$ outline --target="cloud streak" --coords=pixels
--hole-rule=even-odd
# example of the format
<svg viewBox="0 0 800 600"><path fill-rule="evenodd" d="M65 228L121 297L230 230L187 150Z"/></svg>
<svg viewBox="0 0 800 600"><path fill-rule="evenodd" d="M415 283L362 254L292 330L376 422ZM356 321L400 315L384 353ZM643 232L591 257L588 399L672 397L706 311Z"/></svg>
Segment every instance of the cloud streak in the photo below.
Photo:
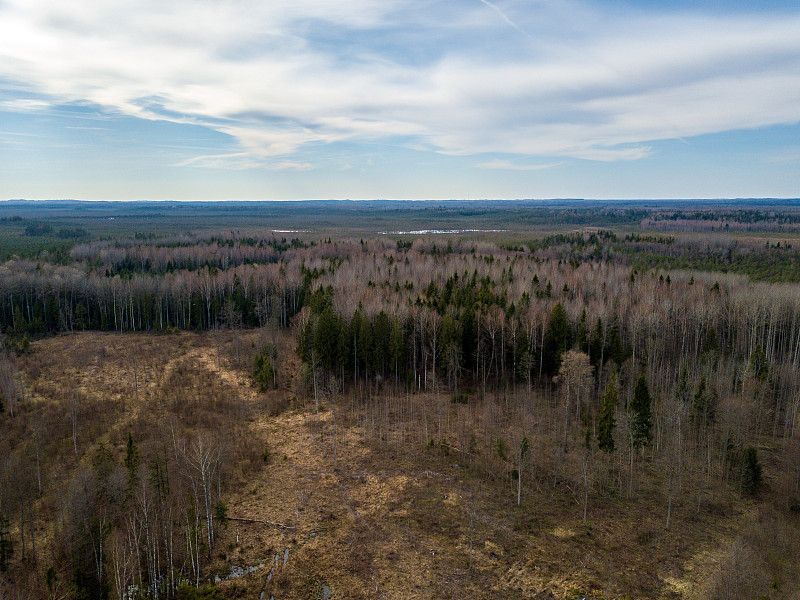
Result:
<svg viewBox="0 0 800 600"><path fill-rule="evenodd" d="M560 166L564 164L564 162L557 162L542 164L520 164L508 160L497 159L475 165L480 169L503 170L526 171L537 171L544 170Z"/></svg>
<svg viewBox="0 0 800 600"><path fill-rule="evenodd" d="M333 5L322 0L199 2L192 0L126 2L111 0L53 3L48 0L10 0L0 4L0 76L31 97L1 100L0 111L42 111L52 104L94 105L109 113L202 126L231 136L238 144L238 152L189 159L179 164L237 168L279 168L301 170L312 167L302 152L333 143L387 143L457 155L499 152L526 156L573 157L600 161L633 160L649 156L653 141L800 121L800 14L742 16L606 14L588 4L557 1L558 11L545 11L535 2L527 12L517 5L513 21L502 4L482 0L473 7L390 0L361 0ZM487 6L502 18L486 19ZM509 26L525 35L509 37ZM558 35L568 25L570 36Z"/></svg>

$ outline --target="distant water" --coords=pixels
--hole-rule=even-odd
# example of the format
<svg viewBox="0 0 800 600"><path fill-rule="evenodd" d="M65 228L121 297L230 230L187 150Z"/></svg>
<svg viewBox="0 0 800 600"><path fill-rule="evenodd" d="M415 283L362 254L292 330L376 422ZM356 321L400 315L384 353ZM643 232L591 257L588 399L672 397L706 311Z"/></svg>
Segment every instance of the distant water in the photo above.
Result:
<svg viewBox="0 0 800 600"><path fill-rule="evenodd" d="M487 232L504 232L509 230L503 229L452 229L448 230L438 229L426 229L422 230L396 231L382 231L377 233L384 235L403 235L407 234L412 235L437 234L455 234L464 233Z"/></svg>

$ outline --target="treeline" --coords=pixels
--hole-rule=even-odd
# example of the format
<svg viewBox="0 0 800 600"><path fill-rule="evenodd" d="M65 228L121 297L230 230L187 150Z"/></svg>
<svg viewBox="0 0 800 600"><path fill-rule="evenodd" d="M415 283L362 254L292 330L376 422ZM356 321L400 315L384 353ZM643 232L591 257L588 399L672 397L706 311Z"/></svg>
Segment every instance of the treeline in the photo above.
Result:
<svg viewBox="0 0 800 600"><path fill-rule="evenodd" d="M123 277L139 274L159 275L183 270L194 271L202 269L225 270L242 265L276 263L286 250L307 248L315 242L307 243L297 238L289 239L272 237L268 238L244 237L214 234L171 237L160 239L152 239L147 243L140 243L146 238L138 236L131 240L111 241L97 241L75 246L69 254L75 261L87 263L109 276L119 275Z"/></svg>
<svg viewBox="0 0 800 600"><path fill-rule="evenodd" d="M204 330L217 327L262 326L271 322L287 327L305 305L314 321L328 309L340 320L338 329L361 330L360 320L379 325L377 358L359 359L359 352L372 356L367 347L350 352L355 334L341 347L339 358L349 376L372 374L406 380L410 371L419 384L434 364L452 383L466 373L477 379L527 379L555 372L545 350L548 324L554 307L560 303L566 314L569 332L564 347L577 343L597 361L598 337L637 359L696 360L709 328L714 328L724 355L747 357L758 342L772 359L797 360L799 342L797 288L757 285L731 275L691 275L676 271L634 270L595 251L598 243L614 235L593 232L582 235L581 251L567 255L556 251L575 236L558 237L535 252L502 248L486 243L444 243L420 239L409 245L386 241L323 242L312 246L291 242L274 263L118 276L85 262L64 266L28 261L8 261L0 267L0 327L12 338L83 329L114 331ZM676 241L635 237L627 243L663 247L673 254L683 252ZM384 357L392 327L403 348L400 356ZM648 252L630 254L646 265ZM603 362L620 351L603 351ZM238 242L225 243L226 248L242 247ZM776 249L764 256L780 255Z"/></svg>
<svg viewBox="0 0 800 600"><path fill-rule="evenodd" d="M734 210L714 209L688 211L657 211L642 220L640 225L644 228L665 231L700 232L709 231L758 231L781 232L796 232L800 227L800 213L795 210L745 209Z"/></svg>
<svg viewBox="0 0 800 600"><path fill-rule="evenodd" d="M108 277L84 267L46 264L17 261L0 267L0 327L14 338L73 330L134 331L204 330L222 326L258 326L274 320L285 327L303 305L303 295L311 285L298 270L289 273L287 265L272 264L244 266L223 271L207 268L201 270L166 273L160 276L142 275Z"/></svg>
<svg viewBox="0 0 800 600"><path fill-rule="evenodd" d="M757 280L776 282L800 282L800 250L787 240L761 243L707 235L686 239L677 239L671 236L629 234L621 238L610 232L599 231L569 234L560 234L528 242L527 246L540 258L568 260L571 264L588 260L612 260L625 263L639 270L695 270L742 274Z"/></svg>
<svg viewBox="0 0 800 600"><path fill-rule="evenodd" d="M631 349L623 345L617 315L605 325L601 316L589 323L584 309L578 323L571 323L563 306L558 302L547 316L536 313L529 292L523 292L518 306L508 300L507 291L495 296L495 287L488 277L479 280L475 271L471 277L452 275L441 290L432 281L407 312L390 316L383 310L370 317L360 305L352 315L336 313L333 306L333 287L319 288L309 297L308 308L299 318L298 355L313 369L320 368L354 381L390 380L411 390L428 389L438 375L446 380L446 385L457 392L461 381L480 382L485 390L488 382L501 387L551 377L557 373L563 353L574 346L588 353L592 365L597 368L611 361L618 367L631 355Z"/></svg>

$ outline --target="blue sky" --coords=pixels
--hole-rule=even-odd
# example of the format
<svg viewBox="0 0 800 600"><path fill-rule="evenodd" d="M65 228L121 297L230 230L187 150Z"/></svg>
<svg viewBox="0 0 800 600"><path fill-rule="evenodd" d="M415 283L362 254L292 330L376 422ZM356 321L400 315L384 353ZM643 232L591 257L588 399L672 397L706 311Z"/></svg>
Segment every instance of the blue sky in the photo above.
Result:
<svg viewBox="0 0 800 600"><path fill-rule="evenodd" d="M469 198L604 198L797 197L800 191L800 6L796 0L752 2L513 0L500 1L262 0L0 0L0 198L154 199Z"/></svg>

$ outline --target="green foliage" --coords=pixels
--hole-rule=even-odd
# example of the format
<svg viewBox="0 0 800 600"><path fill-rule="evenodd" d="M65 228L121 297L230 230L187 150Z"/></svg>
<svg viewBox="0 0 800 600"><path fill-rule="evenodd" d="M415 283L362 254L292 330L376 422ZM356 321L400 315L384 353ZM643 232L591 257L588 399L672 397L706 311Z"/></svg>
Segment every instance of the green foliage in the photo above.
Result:
<svg viewBox="0 0 800 600"><path fill-rule="evenodd" d="M503 460L507 460L508 449L506 444L502 438L498 438L495 443L495 451L497 456Z"/></svg>
<svg viewBox="0 0 800 600"><path fill-rule="evenodd" d="M598 430L597 435L598 447L605 452L613 452L615 448L613 433L616 424L615 419L615 410L618 403L618 389L616 380L616 376L613 372L601 399L600 414L598 422Z"/></svg>
<svg viewBox="0 0 800 600"><path fill-rule="evenodd" d="M719 348L716 332L713 326L709 326L701 349L701 353L705 355L713 355L718 352Z"/></svg>
<svg viewBox="0 0 800 600"><path fill-rule="evenodd" d="M276 377L276 370L272 362L275 358L277 353L273 345L269 344L263 348L255 357L253 363L253 369L251 375L255 384L258 388L260 392L264 392L275 387Z"/></svg>
<svg viewBox="0 0 800 600"><path fill-rule="evenodd" d="M641 373L637 379L634 389L633 397L630 404L630 412L632 436L633 443L638 446L647 444L652 439L651 404L651 398L647 382L644 373Z"/></svg>
<svg viewBox="0 0 800 600"><path fill-rule="evenodd" d="M35 222L30 224L25 227L25 235L30 236L42 236L50 234L53 230L52 226L46 223Z"/></svg>
<svg viewBox="0 0 800 600"><path fill-rule="evenodd" d="M676 388L676 396L679 401L688 402L690 396L688 374L688 369L686 365L684 365L681 370Z"/></svg>
<svg viewBox="0 0 800 600"><path fill-rule="evenodd" d="M750 356L748 364L748 373L757 380L762 382L766 381L769 374L769 363L765 353L760 343L757 343Z"/></svg>
<svg viewBox="0 0 800 600"><path fill-rule="evenodd" d="M747 495L752 496L757 495L762 484L762 467L759 461L757 451L755 447L748 447L744 453L742 463L741 484L742 492Z"/></svg>
<svg viewBox="0 0 800 600"><path fill-rule="evenodd" d="M694 396L691 415L692 421L697 425L708 426L714 422L716 406L716 393L713 389L709 390L708 388L706 376L702 375L698 383Z"/></svg>
<svg viewBox="0 0 800 600"><path fill-rule="evenodd" d="M569 322L567 314L561 303L557 303L550 313L544 340L543 351L543 367L546 373L550 375L556 374L561 363L561 356L570 346L570 339Z"/></svg>
<svg viewBox="0 0 800 600"><path fill-rule="evenodd" d="M328 304L320 314L314 327L313 340L313 346L317 356L322 366L329 371L337 367L338 343L341 327L339 320L333 309L332 305Z"/></svg>
<svg viewBox="0 0 800 600"><path fill-rule="evenodd" d="M215 585L208 585L198 588L196 588L188 584L182 584L176 591L174 596L175 600L225 600Z"/></svg>
<svg viewBox="0 0 800 600"><path fill-rule="evenodd" d="M520 460L524 456L526 455L530 448L530 442L527 436L523 435L518 448L518 452Z"/></svg>
<svg viewBox="0 0 800 600"><path fill-rule="evenodd" d="M219 500L214 507L214 517L217 522L218 523L223 526L227 526L228 522L228 508L225 502L221 500Z"/></svg>

